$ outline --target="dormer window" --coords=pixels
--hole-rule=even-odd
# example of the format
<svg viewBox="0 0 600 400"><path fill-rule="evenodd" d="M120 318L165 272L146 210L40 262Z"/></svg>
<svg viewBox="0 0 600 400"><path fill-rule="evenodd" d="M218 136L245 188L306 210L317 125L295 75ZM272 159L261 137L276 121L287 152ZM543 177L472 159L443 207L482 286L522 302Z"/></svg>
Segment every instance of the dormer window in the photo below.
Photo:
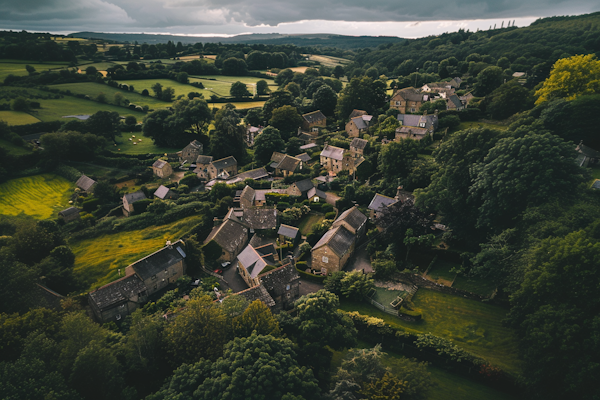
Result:
<svg viewBox="0 0 600 400"><path fill-rule="evenodd" d="M421 128L425 128L425 124L426 126L425 122L420 122L419 125Z"/></svg>

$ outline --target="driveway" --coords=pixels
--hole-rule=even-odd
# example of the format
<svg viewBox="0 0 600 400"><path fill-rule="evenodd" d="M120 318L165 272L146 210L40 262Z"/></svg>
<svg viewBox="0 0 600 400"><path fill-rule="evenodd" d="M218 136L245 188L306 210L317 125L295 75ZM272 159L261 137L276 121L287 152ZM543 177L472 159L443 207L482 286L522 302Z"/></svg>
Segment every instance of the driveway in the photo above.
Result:
<svg viewBox="0 0 600 400"><path fill-rule="evenodd" d="M370 259L366 251L366 246L363 246L358 249L350 259L346 270L350 272L353 271L362 271L366 273L374 272L374 271L371 265Z"/></svg>
<svg viewBox="0 0 600 400"><path fill-rule="evenodd" d="M236 269L236 264L230 266L224 270L223 277L227 282L220 281L223 290L232 289L233 292L237 293L248 288L247 284L245 282L239 274Z"/></svg>
<svg viewBox="0 0 600 400"><path fill-rule="evenodd" d="M302 296L307 294L316 292L324 288L323 284L318 283L304 279L301 278L299 290L300 295Z"/></svg>
<svg viewBox="0 0 600 400"><path fill-rule="evenodd" d="M326 192L327 197L326 201L327 203L332 205L335 206L338 199L339 200L341 198L334 193L332 192Z"/></svg>

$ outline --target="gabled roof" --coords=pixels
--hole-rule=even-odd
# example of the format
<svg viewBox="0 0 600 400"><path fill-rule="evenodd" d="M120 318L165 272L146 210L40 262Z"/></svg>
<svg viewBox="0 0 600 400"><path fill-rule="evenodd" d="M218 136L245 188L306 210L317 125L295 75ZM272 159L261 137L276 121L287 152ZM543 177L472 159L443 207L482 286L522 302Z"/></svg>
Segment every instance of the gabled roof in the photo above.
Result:
<svg viewBox="0 0 600 400"><path fill-rule="evenodd" d="M213 161L213 157L212 156L204 155L199 155L196 160L196 164L201 164L205 165L209 164Z"/></svg>
<svg viewBox="0 0 600 400"><path fill-rule="evenodd" d="M359 130L364 130L368 128L368 125L366 120L361 116L350 119L352 123L354 123Z"/></svg>
<svg viewBox="0 0 600 400"><path fill-rule="evenodd" d="M58 214L61 216L66 217L72 215L81 213L80 212L80 210L78 208L74 207L70 207L66 209L59 212Z"/></svg>
<svg viewBox="0 0 600 400"><path fill-rule="evenodd" d="M258 168L240 173L230 178L226 183L231 184L244 181L246 179L250 179L257 180L267 178L269 177L269 174L264 167L260 167L262 168Z"/></svg>
<svg viewBox="0 0 600 400"><path fill-rule="evenodd" d="M588 146L584 145L582 140L576 148L576 151L582 154L587 157L592 158L600 158L600 152L597 151Z"/></svg>
<svg viewBox="0 0 600 400"><path fill-rule="evenodd" d="M251 187L247 185L246 186L239 196L241 200L245 200L252 203L254 201L255 195L255 190Z"/></svg>
<svg viewBox="0 0 600 400"><path fill-rule="evenodd" d="M300 149L303 150L307 150L315 148L318 148L318 145L315 143L308 143L308 144L300 146Z"/></svg>
<svg viewBox="0 0 600 400"><path fill-rule="evenodd" d="M283 224L281 224L278 231L278 234L295 240L299 232L299 228Z"/></svg>
<svg viewBox="0 0 600 400"><path fill-rule="evenodd" d="M136 192L124 195L124 199L126 199L129 204L131 204L137 201L147 199L146 195L141 191L136 191Z"/></svg>
<svg viewBox="0 0 600 400"><path fill-rule="evenodd" d="M248 227L235 216L232 208L230 210L222 223L213 229L206 239L204 243L208 243L210 240L214 240L224 249L229 252L234 252L242 241L244 241L248 232Z"/></svg>
<svg viewBox="0 0 600 400"><path fill-rule="evenodd" d="M304 162L307 162L311 160L311 156L306 153L303 153L296 156L294 156Z"/></svg>
<svg viewBox="0 0 600 400"><path fill-rule="evenodd" d="M274 229L277 224L277 210L274 208L245 208L243 212L243 221L252 229Z"/></svg>
<svg viewBox="0 0 600 400"><path fill-rule="evenodd" d="M390 197L379 194L375 194L368 207L368 209L379 211L392 204L396 203L398 200L395 199Z"/></svg>
<svg viewBox="0 0 600 400"><path fill-rule="evenodd" d="M296 171L296 170L301 162L301 160L295 157L289 156L290 155L285 155L275 168L292 172Z"/></svg>
<svg viewBox="0 0 600 400"><path fill-rule="evenodd" d="M212 165L217 169L223 169L231 167L233 165L237 165L237 161L233 156L229 156L212 162Z"/></svg>
<svg viewBox="0 0 600 400"><path fill-rule="evenodd" d="M139 277L143 280L148 279L164 271L169 267L183 260L186 256L183 241L179 240L172 244L167 246L166 246L144 258L141 259L130 265Z"/></svg>
<svg viewBox="0 0 600 400"><path fill-rule="evenodd" d="M334 222L332 226L338 226L343 220L351 227L355 230L357 230L367 221L367 217L361 213L359 209L355 206L343 212Z"/></svg>
<svg viewBox="0 0 600 400"><path fill-rule="evenodd" d="M423 101L424 97L424 95L418 92L415 88L410 87L408 88L402 89L397 91L392 97L393 98L400 97L408 101L414 101L419 102Z"/></svg>
<svg viewBox="0 0 600 400"><path fill-rule="evenodd" d="M262 285L264 285L268 292L280 294L281 293L287 291L287 285L300 279L300 277L295 267L290 263L285 265L265 273L266 274L261 275L261 279Z"/></svg>
<svg viewBox="0 0 600 400"><path fill-rule="evenodd" d="M420 123L425 123L425 128L430 129L431 127L435 127L438 118L434 115L423 115L401 114L397 114L397 120L404 126L420 127Z"/></svg>
<svg viewBox="0 0 600 400"><path fill-rule="evenodd" d="M319 198L323 199L326 199L327 197L326 193L319 189L315 187L312 188L307 191L307 197L310 198L314 197L316 194Z"/></svg>
<svg viewBox="0 0 600 400"><path fill-rule="evenodd" d="M354 119L352 118L358 117L363 115L367 115L367 112L363 110L354 109L351 113L349 117L349 119Z"/></svg>
<svg viewBox="0 0 600 400"><path fill-rule="evenodd" d="M397 127L395 132L399 134L408 134L410 135L415 134L420 136L424 136L427 134L428 130L427 128L422 128L411 126L402 126L398 128Z"/></svg>
<svg viewBox="0 0 600 400"><path fill-rule="evenodd" d="M288 190L284 189L260 189L255 191L255 201L264 201L266 200L266 196L264 196L268 193L275 193L286 194Z"/></svg>
<svg viewBox="0 0 600 400"><path fill-rule="evenodd" d="M96 185L96 181L93 180L85 175L83 175L76 181L76 186L80 188L85 191L89 190L95 183Z"/></svg>
<svg viewBox="0 0 600 400"><path fill-rule="evenodd" d="M164 160L159 159L154 162L152 166L154 168L162 169L168 162Z"/></svg>
<svg viewBox="0 0 600 400"><path fill-rule="evenodd" d="M318 122L326 119L325 115L319 110L309 113L301 115L304 119L306 121L310 124Z"/></svg>
<svg viewBox="0 0 600 400"><path fill-rule="evenodd" d="M275 306L275 302L268 292L265 287L261 284L262 285L255 286L239 292L235 295L239 295L245 298L250 303L254 301L259 300L266 304L270 308Z"/></svg>
<svg viewBox="0 0 600 400"><path fill-rule="evenodd" d="M454 94L453 94L449 97L448 101L452 102L456 108L460 108L464 106L463 105L458 96Z"/></svg>
<svg viewBox="0 0 600 400"><path fill-rule="evenodd" d="M271 159L272 162L277 163L281 162L284 158L286 156L284 153L278 152L273 152Z"/></svg>
<svg viewBox="0 0 600 400"><path fill-rule="evenodd" d="M137 296L147 288L137 275L133 274L121 278L97 289L89 293L89 295L92 300L100 310L106 309L113 305L127 300L130 298Z"/></svg>
<svg viewBox="0 0 600 400"><path fill-rule="evenodd" d="M158 198L163 200L166 198L173 198L178 197L177 193L174 192L162 184L154 193L154 196Z"/></svg>
<svg viewBox="0 0 600 400"><path fill-rule="evenodd" d="M275 263L272 257L273 253L260 252L256 249L249 245L247 245L237 257L239 261L249 274L251 278L255 278L269 265L274 265ZM274 246L273 249L274 252Z"/></svg>
<svg viewBox="0 0 600 400"><path fill-rule="evenodd" d="M188 145L183 148L191 147L195 149L199 149L202 150L203 148L203 144L197 140L193 140L193 141L188 144Z"/></svg>
<svg viewBox="0 0 600 400"><path fill-rule="evenodd" d="M339 161L343 160L343 155L345 150L342 148L337 147L329 145L326 145L320 155L324 157L331 158L332 158Z"/></svg>
<svg viewBox="0 0 600 400"><path fill-rule="evenodd" d="M305 179L291 184L296 186L300 192L304 193L314 187L314 185L311 180L312 179Z"/></svg>
<svg viewBox="0 0 600 400"><path fill-rule="evenodd" d="M368 141L363 139L358 138L354 138L351 143L350 146L352 148L356 148L363 151L368 143Z"/></svg>
<svg viewBox="0 0 600 400"><path fill-rule="evenodd" d="M325 233L322 237L315 245L312 250L313 251L319 248L327 245L333 251L341 258L350 250L355 240L355 235L353 234L343 226L336 226L338 227L333 227Z"/></svg>

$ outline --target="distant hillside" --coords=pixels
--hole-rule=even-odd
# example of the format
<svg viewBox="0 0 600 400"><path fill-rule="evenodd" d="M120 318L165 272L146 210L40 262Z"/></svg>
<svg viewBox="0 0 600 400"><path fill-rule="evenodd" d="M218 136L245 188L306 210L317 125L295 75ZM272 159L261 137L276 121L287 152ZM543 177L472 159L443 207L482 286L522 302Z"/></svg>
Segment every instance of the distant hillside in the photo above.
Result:
<svg viewBox="0 0 600 400"><path fill-rule="evenodd" d="M239 35L231 37L201 37L170 35L150 34L112 33L87 32L80 32L67 35L70 37L90 39L100 39L121 42L154 44L172 42L179 42L183 44L204 43L239 43L276 45L289 44L300 46L311 46L334 47L342 49L348 49L376 47L382 44L392 44L406 40L398 37L382 36L350 36L327 34L308 34L288 35L275 33L267 34L255 34Z"/></svg>

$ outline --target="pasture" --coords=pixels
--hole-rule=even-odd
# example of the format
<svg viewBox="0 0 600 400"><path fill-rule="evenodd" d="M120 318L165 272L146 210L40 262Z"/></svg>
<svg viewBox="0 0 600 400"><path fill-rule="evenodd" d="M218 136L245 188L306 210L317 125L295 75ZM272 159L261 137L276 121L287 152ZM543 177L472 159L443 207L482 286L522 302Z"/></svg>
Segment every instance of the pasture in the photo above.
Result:
<svg viewBox="0 0 600 400"><path fill-rule="evenodd" d="M17 76L27 76L28 74L26 68L26 64L34 67L37 72L56 69L61 69L67 67L69 63L61 62L54 62L38 63L34 61L16 60L5 59L0 61L0 82L3 82L6 77L11 74Z"/></svg>
<svg viewBox="0 0 600 400"><path fill-rule="evenodd" d="M9 154L14 155L20 155L29 154L33 151L28 148L18 146L14 144L9 141L2 139L0 139L0 147L6 149Z"/></svg>
<svg viewBox="0 0 600 400"><path fill-rule="evenodd" d="M421 288L417 292L412 300L415 307L421 310L423 319L417 322L407 322L385 313L365 302L358 302L342 301L341 308L346 311L357 311L363 314L384 319L389 324L416 333L430 333L434 335L452 340L455 344L501 368L510 373L520 373L520 361L517 354L517 339L514 331L503 326L501 321L506 317L507 310L501 307Z"/></svg>
<svg viewBox="0 0 600 400"><path fill-rule="evenodd" d="M41 121L39 119L25 112L15 111L10 111L4 110L0 112L0 120L4 121L9 125L20 125L31 124L36 123Z"/></svg>
<svg viewBox="0 0 600 400"><path fill-rule="evenodd" d="M197 88L188 84L183 84L173 80L167 79L143 79L141 80L119 80L119 83L123 83L134 86L136 92L141 93L145 89L149 90L150 95L154 96L154 93L151 88L154 84L159 83L164 87L162 88L170 87L174 89L174 98L176 98L180 95L188 96L186 95L191 92L195 92L202 93L205 98L209 98L212 93L210 91Z"/></svg>
<svg viewBox="0 0 600 400"><path fill-rule="evenodd" d="M103 235L99 237L68 243L76 256L74 272L77 277L83 280L90 290L100 287L124 275L126 266L162 248L168 240L174 241L179 239L201 220L201 216L193 216L166 225L149 227L142 230L128 231Z"/></svg>
<svg viewBox="0 0 600 400"><path fill-rule="evenodd" d="M316 61L323 65L330 67L334 67L338 65L342 65L343 66L347 64L351 63L351 61L347 59L337 57L320 55L309 55L308 57L310 61Z"/></svg>
<svg viewBox="0 0 600 400"><path fill-rule="evenodd" d="M238 109L261 108L265 105L265 101L252 101L250 102L233 102L229 103L233 105ZM212 103L208 102L208 106L212 109L212 108L216 108L219 109L223 107L228 103Z"/></svg>
<svg viewBox="0 0 600 400"><path fill-rule="evenodd" d="M4 215L15 216L22 214L39 219L46 219L57 215L58 212L70 206L68 203L74 184L59 176L51 174L38 175L13 179L0 184L0 213Z"/></svg>
<svg viewBox="0 0 600 400"><path fill-rule="evenodd" d="M135 111L109 104L99 103L94 101L81 99L69 96L60 99L43 99L39 100L41 104L41 109L37 109L31 113L40 120L44 122L58 120L65 121L69 120L61 117L68 115L93 114L99 111L115 111L121 116L134 115L140 122L144 117L146 113Z"/></svg>
<svg viewBox="0 0 600 400"><path fill-rule="evenodd" d="M116 146L114 144L110 144L107 146L107 150L119 153L132 154L155 154L174 153L181 150L179 147L179 149L155 146L151 138L144 137L141 132L129 133L125 132L115 138ZM130 141L129 138L135 139ZM134 134L136 138L132 138Z"/></svg>

